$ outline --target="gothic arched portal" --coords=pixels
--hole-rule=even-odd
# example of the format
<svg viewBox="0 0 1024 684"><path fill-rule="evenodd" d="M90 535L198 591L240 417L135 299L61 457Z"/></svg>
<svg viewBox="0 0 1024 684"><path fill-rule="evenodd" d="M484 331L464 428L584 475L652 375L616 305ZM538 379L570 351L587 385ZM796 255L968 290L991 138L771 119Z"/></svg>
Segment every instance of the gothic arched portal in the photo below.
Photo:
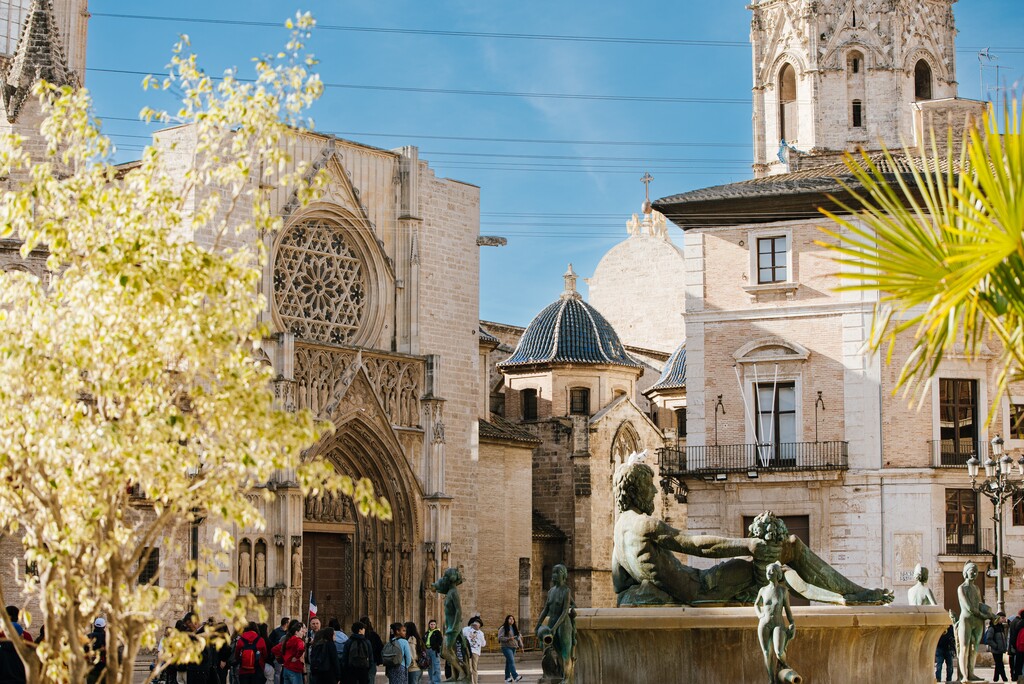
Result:
<svg viewBox="0 0 1024 684"><path fill-rule="evenodd" d="M396 620L415 620L418 601L412 590L413 567L417 567L415 553L420 544L419 487L407 460L394 438L381 427L366 419L356 410L350 420L337 420L337 432L323 440L311 456L327 460L338 472L356 478L368 478L373 484L376 495L389 501L393 514L390 522L359 515L349 500L326 497L305 500L303 534L302 594L303 602L312 592L317 603L318 614L325 620L336 616L344 626L363 616L369 616L376 628Z"/></svg>

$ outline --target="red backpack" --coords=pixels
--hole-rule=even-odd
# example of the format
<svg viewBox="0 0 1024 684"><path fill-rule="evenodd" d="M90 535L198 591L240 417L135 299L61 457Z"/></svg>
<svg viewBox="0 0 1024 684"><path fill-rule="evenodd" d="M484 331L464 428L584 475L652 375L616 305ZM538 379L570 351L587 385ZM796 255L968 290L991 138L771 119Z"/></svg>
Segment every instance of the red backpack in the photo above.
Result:
<svg viewBox="0 0 1024 684"><path fill-rule="evenodd" d="M257 647L258 636L249 641L243 637L239 637L241 644L241 649L239 657L239 674L254 674L258 664L260 653Z"/></svg>

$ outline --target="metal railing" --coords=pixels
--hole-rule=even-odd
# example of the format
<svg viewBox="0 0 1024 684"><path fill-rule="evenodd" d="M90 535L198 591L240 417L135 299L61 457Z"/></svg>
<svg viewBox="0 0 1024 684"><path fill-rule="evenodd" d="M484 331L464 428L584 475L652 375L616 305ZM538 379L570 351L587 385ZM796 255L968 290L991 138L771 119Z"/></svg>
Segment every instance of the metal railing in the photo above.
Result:
<svg viewBox="0 0 1024 684"><path fill-rule="evenodd" d="M939 439L941 440L928 440L932 457L932 466L938 468L951 468L966 467L968 459L976 457L983 462L988 456L988 444L984 442L967 440Z"/></svg>
<svg viewBox="0 0 1024 684"><path fill-rule="evenodd" d="M680 477L690 475L701 476L734 472L755 472L837 470L848 469L848 441L829 441L825 442L801 442L770 444L741 444L670 447L658 450L660 475Z"/></svg>
<svg viewBox="0 0 1024 684"><path fill-rule="evenodd" d="M976 555L993 553L994 545L993 529L948 529L940 526L937 530L937 538L939 542L939 555Z"/></svg>

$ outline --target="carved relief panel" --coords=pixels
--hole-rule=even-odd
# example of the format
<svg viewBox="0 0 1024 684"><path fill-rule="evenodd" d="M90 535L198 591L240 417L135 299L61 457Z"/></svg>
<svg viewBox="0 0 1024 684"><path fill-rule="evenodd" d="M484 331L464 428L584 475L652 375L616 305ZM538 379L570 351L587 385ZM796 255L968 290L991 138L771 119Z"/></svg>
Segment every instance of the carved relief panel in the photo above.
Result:
<svg viewBox="0 0 1024 684"><path fill-rule="evenodd" d="M422 393L423 373L423 362L413 359L370 354L362 352L362 365L391 425L402 427L419 427L419 400ZM308 409L319 418L330 418L326 413L334 398L332 395L340 380L355 358L356 352L351 350L327 349L297 344L295 352L295 399L298 409Z"/></svg>

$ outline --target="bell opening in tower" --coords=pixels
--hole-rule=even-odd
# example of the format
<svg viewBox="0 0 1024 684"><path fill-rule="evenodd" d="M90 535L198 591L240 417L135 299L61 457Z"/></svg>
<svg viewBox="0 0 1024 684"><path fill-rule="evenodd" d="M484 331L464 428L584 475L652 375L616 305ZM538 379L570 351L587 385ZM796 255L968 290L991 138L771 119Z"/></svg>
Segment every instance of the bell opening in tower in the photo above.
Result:
<svg viewBox="0 0 1024 684"><path fill-rule="evenodd" d="M779 108L780 136L783 140L792 143L798 140L799 118L797 103L796 72L792 65L787 63L781 68L779 76Z"/></svg>

